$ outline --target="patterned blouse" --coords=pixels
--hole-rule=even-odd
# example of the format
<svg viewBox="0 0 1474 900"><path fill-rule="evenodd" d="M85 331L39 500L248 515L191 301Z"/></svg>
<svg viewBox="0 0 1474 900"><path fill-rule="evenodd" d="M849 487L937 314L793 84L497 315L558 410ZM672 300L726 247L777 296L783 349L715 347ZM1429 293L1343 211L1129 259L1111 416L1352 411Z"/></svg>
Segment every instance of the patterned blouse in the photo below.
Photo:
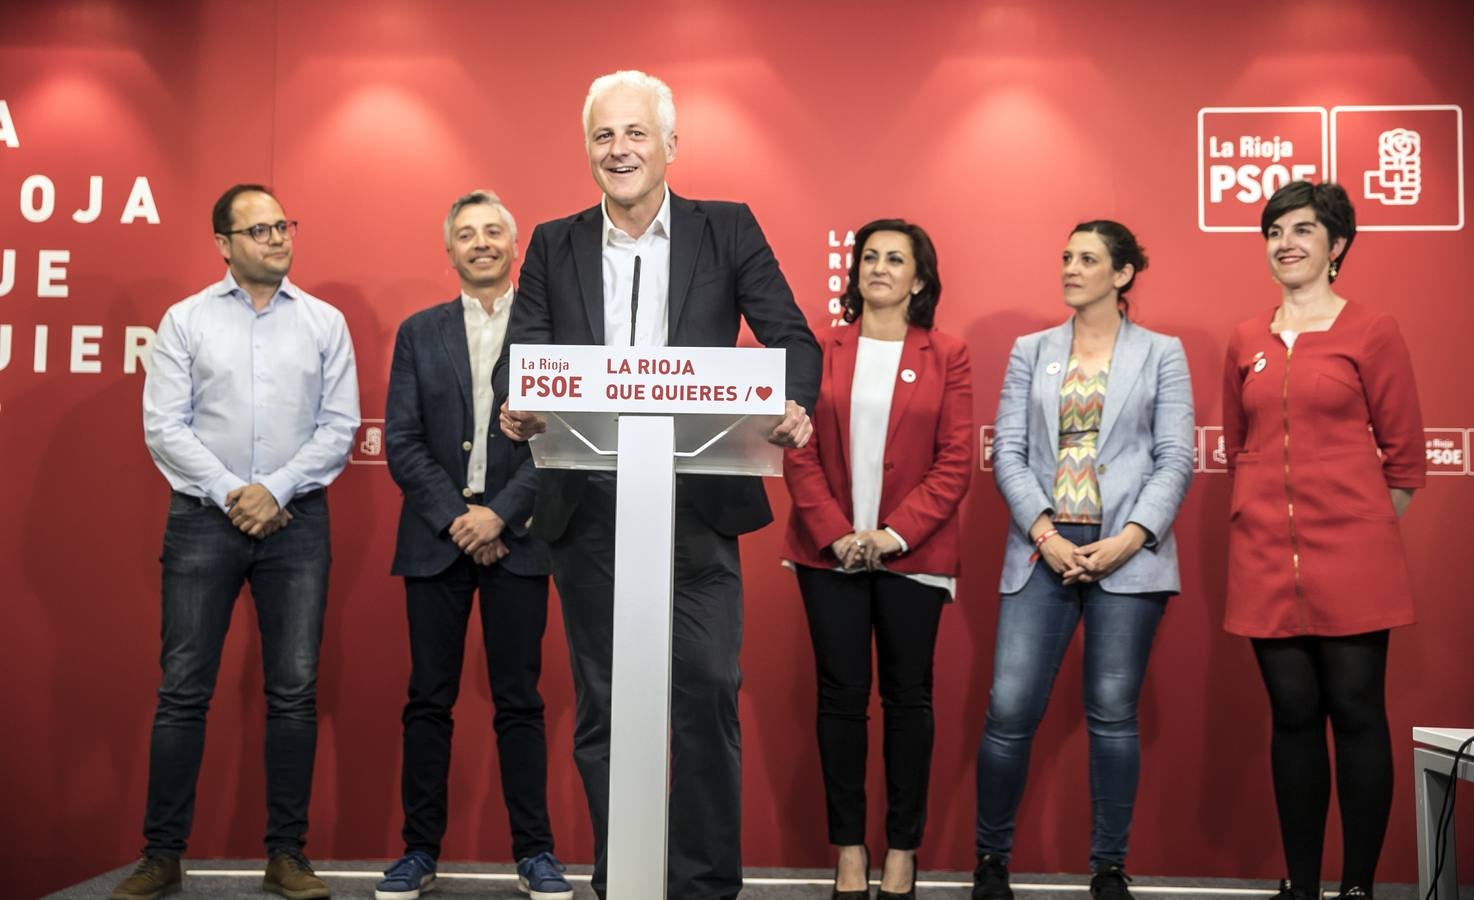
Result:
<svg viewBox="0 0 1474 900"><path fill-rule="evenodd" d="M1058 464L1054 489L1055 512L1052 518L1057 523L1102 524L1102 507L1095 466L1098 437L1109 369L1109 364L1092 376L1086 378L1079 370L1077 358L1072 354L1060 394Z"/></svg>

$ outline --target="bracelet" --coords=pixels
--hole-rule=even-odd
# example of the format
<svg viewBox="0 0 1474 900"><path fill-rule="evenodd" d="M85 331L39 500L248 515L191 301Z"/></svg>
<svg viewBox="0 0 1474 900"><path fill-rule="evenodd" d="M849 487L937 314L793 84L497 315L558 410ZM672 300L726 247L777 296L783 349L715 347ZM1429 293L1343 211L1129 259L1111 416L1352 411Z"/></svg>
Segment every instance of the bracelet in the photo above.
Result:
<svg viewBox="0 0 1474 900"><path fill-rule="evenodd" d="M1058 535L1057 529L1051 528L1033 540L1036 547L1041 547L1050 538Z"/></svg>

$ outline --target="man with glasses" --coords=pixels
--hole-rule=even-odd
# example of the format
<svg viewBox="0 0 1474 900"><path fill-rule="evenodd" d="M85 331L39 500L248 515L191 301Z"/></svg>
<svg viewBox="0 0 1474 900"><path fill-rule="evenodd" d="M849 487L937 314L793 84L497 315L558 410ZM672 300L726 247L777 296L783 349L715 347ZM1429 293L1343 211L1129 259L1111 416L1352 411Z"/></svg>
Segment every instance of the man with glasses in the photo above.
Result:
<svg viewBox="0 0 1474 900"><path fill-rule="evenodd" d="M289 281L297 223L287 219L268 187L247 184L227 189L211 214L215 241L229 269L222 280L169 308L160 324L143 392L144 432L150 454L172 488L162 555L162 678L152 732L143 860L112 894L113 900L145 900L181 889L181 856L191 829L207 713L234 602L244 582L250 581L260 631L267 710L265 736L267 805L265 890L296 900L331 896L303 854L317 733L316 684L330 558L328 512L324 490L344 468L360 418L353 348L343 314Z"/></svg>
<svg viewBox="0 0 1474 900"><path fill-rule="evenodd" d="M508 360L507 325L514 302L512 265L517 256L515 219L494 193L477 189L453 201L443 226L446 253L460 280L457 296L411 315L399 328L393 353L386 411L385 446L390 474L404 493L392 573L404 577L412 668L404 711L401 786L405 855L391 866L375 889L376 900L412 900L433 886L448 814L447 786L453 729L452 710L459 692L469 614L478 593L503 797L509 818L520 886L535 900L571 900L573 893L555 856L546 802L547 765L543 702L538 690L549 587L550 560L546 543L528 533L538 478L526 443L509 442L496 423L493 371Z"/></svg>

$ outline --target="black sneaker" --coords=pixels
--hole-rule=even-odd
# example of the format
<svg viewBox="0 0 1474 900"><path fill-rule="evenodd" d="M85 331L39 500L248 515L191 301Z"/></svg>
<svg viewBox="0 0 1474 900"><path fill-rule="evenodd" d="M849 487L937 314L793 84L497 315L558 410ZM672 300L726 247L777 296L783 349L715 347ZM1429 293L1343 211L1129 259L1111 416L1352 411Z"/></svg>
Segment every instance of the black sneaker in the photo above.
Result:
<svg viewBox="0 0 1474 900"><path fill-rule="evenodd" d="M978 859L974 874L971 900L1014 900L1014 895L1009 884L1009 875L1006 863L991 854L985 854Z"/></svg>
<svg viewBox="0 0 1474 900"><path fill-rule="evenodd" d="M1134 900L1126 884L1131 880L1120 866L1110 865L1093 874L1090 884L1090 897L1105 900Z"/></svg>

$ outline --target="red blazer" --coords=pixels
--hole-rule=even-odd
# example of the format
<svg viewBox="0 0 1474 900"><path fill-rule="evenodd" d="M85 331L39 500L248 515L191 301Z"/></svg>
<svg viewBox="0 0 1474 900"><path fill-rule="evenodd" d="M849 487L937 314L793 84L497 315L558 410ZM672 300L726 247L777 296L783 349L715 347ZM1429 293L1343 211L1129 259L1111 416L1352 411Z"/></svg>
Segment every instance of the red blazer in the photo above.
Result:
<svg viewBox="0 0 1474 900"><path fill-rule="evenodd" d="M1240 324L1229 341L1223 387L1225 452L1232 480L1226 630L1249 637L1343 636L1412 623L1413 605L1403 545L1388 488L1420 488L1425 482L1424 436L1410 356L1393 318L1349 301L1329 331L1300 334L1289 353L1279 336L1269 333L1273 310Z"/></svg>
<svg viewBox="0 0 1474 900"><path fill-rule="evenodd" d="M964 343L956 338L912 325L905 337L891 404L884 457L879 522L894 529L910 549L887 560L887 568L898 573L957 575L960 567L960 531L957 514L976 463L977 436L973 424L970 356ZM814 433L806 447L785 452L785 480L793 500L783 556L797 564L829 569L839 564L829 545L854 530L849 459L851 393L860 327L837 325L819 339L824 354L821 386L813 417Z"/></svg>

